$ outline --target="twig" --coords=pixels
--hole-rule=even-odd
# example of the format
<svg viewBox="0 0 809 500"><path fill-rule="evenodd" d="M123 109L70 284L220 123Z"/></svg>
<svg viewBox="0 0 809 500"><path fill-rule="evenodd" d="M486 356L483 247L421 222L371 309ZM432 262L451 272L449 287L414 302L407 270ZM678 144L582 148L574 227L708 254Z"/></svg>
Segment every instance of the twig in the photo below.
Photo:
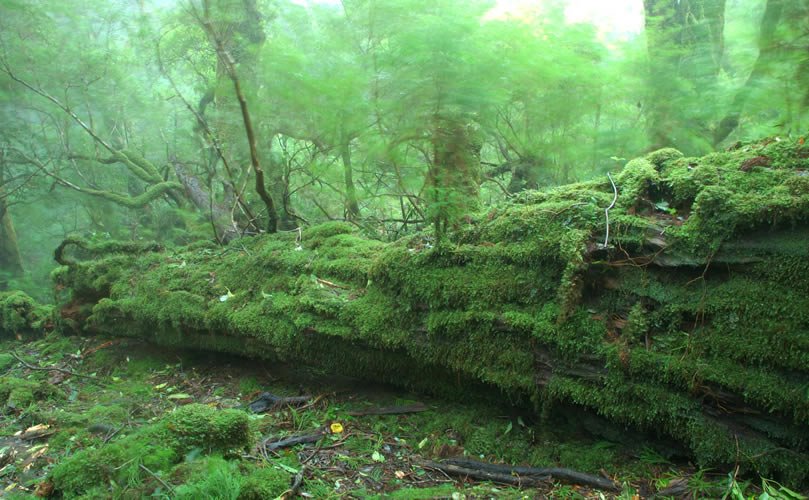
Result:
<svg viewBox="0 0 809 500"><path fill-rule="evenodd" d="M155 473L141 463L139 466L141 469L148 473L172 493L174 493L173 487L167 483Z"/></svg>
<svg viewBox="0 0 809 500"><path fill-rule="evenodd" d="M446 475L450 474L465 477L470 477L475 479L489 481L521 487L527 486L528 487L537 486L542 482L538 479L529 477L522 477L508 474L472 469L449 464L440 463L431 461L425 461L419 464L423 467L440 471Z"/></svg>
<svg viewBox="0 0 809 500"><path fill-rule="evenodd" d="M526 467L494 464L462 458L447 459L443 462L426 462L426 466L458 475L463 475L475 478L489 480L518 485L528 485L551 479L567 483L582 485L609 491L620 491L620 486L611 480L602 477L584 473L565 468L544 468Z"/></svg>
<svg viewBox="0 0 809 500"><path fill-rule="evenodd" d="M103 443L106 444L121 431L124 427L123 426L116 429L112 432L107 435L103 440Z"/></svg>
<svg viewBox="0 0 809 500"><path fill-rule="evenodd" d="M319 278L315 278L317 282L319 284L327 286L331 288L345 289L349 289L349 287L348 287L331 282L324 279Z"/></svg>
<svg viewBox="0 0 809 500"><path fill-rule="evenodd" d="M618 197L618 193L617 188L609 172L606 172L612 186L614 193L614 197L611 203L605 210L606 228L604 246L606 248L608 244L610 228L609 215L609 210L613 208L616 202Z"/></svg>
<svg viewBox="0 0 809 500"><path fill-rule="evenodd" d="M11 356L21 363L25 368L36 371L56 371L64 374L92 380L104 384L95 377L87 375L80 374L69 370L57 367L40 367L32 365L27 362L20 357L14 351L10 351Z"/></svg>
<svg viewBox="0 0 809 500"><path fill-rule="evenodd" d="M321 451L322 447L318 444L311 454L303 460L300 461L301 465L305 466L308 462L312 460L312 458Z"/></svg>
<svg viewBox="0 0 809 500"><path fill-rule="evenodd" d="M312 434L296 435L290 436L274 441L269 440L273 438L267 438L261 443L260 448L263 451L273 451L282 448L294 446L300 444L314 443L320 440L324 435L323 431L319 431Z"/></svg>
<svg viewBox="0 0 809 500"><path fill-rule="evenodd" d="M297 496L303 484L304 477L307 467L305 464L300 469L296 475L292 484L291 488L282 494L283 499L293 498L293 497Z"/></svg>

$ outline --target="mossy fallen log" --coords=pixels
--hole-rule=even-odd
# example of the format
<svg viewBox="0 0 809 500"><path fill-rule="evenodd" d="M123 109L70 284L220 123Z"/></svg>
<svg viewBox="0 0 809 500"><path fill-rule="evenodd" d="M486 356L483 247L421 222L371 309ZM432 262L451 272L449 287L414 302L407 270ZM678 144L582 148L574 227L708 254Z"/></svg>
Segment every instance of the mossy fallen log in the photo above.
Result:
<svg viewBox="0 0 809 500"><path fill-rule="evenodd" d="M387 244L361 237L347 224L331 223L305 229L299 242L296 234L281 234L238 241L227 248L201 247L136 255L119 253L62 267L53 275L63 295L63 311L90 331L144 338L156 343L242 354L267 360L295 360L328 370L441 392L457 390L456 381L495 387L511 397L532 401L542 412L562 403L597 413L616 423L678 440L701 466L739 465L743 469L801 484L809 480L809 148L786 141L764 141L700 158L684 158L676 150L662 150L629 162L615 179L620 195L610 213L610 240L605 247L605 211L614 197L608 179L524 194L481 215L437 246L428 232ZM766 166L742 167L757 156L770 159Z"/></svg>

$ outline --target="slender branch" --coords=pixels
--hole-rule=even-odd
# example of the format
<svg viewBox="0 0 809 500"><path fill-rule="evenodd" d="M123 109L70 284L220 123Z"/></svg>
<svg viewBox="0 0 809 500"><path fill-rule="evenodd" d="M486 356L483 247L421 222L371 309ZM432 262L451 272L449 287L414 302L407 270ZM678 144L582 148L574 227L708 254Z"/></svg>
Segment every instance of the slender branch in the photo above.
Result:
<svg viewBox="0 0 809 500"><path fill-rule="evenodd" d="M605 234L604 247L607 247L609 238L610 226L609 216L609 212L614 206L616 202L618 197L618 193L617 188L609 172L607 174L613 189L614 197L610 205L605 209L606 229Z"/></svg>
<svg viewBox="0 0 809 500"><path fill-rule="evenodd" d="M307 465L303 465L295 476L294 480L290 489L283 493L281 497L284 499L294 498L298 495L303 484L304 478L305 473L307 469Z"/></svg>
<svg viewBox="0 0 809 500"><path fill-rule="evenodd" d="M251 165L255 173L255 190L266 207L268 219L267 231L274 234L277 230L278 216L276 207L271 195L267 191L264 179L264 172L260 164L255 133L246 98L241 87L241 83L236 72L235 63L231 55L226 49L221 39L216 33L209 18L196 17L215 47L218 60L225 66L226 72L233 85L240 108L250 153Z"/></svg>
<svg viewBox="0 0 809 500"><path fill-rule="evenodd" d="M109 144L96 134L94 130L77 115L72 109L62 102L42 89L33 85L17 76L11 69L7 62L8 61L2 60L2 69L11 79L27 88L38 95L50 101L66 113L97 142L114 155L117 151Z"/></svg>
<svg viewBox="0 0 809 500"><path fill-rule="evenodd" d="M14 351L9 351L10 355L27 369L35 371L45 371L49 372L54 371L79 378L86 378L100 383L102 382L95 377L74 372L70 370L58 367L41 367L32 365L24 360Z"/></svg>
<svg viewBox="0 0 809 500"><path fill-rule="evenodd" d="M141 463L138 468L140 468L149 474L160 483L170 492L174 493L174 489L167 483L155 473Z"/></svg>
<svg viewBox="0 0 809 500"><path fill-rule="evenodd" d="M164 65L160 45L161 40L157 40L156 49L159 70L168 81L176 94L196 120L198 125L210 142L217 156L222 162L231 184L235 192L236 201L249 220L252 221L256 219L243 198L243 189L239 190L235 176L231 167L230 163L225 155L220 142L208 125L207 121L201 113L195 109L180 91L171 75Z"/></svg>
<svg viewBox="0 0 809 500"><path fill-rule="evenodd" d="M29 163L35 166L46 175L54 179L57 183L81 193L105 199L112 202L130 209L143 207L156 199L174 189L183 189L182 185L176 182L168 181L155 184L139 195L132 197L113 192L94 189L84 188L73 183L59 176L48 170L47 166L35 157L31 157L19 150L14 151Z"/></svg>

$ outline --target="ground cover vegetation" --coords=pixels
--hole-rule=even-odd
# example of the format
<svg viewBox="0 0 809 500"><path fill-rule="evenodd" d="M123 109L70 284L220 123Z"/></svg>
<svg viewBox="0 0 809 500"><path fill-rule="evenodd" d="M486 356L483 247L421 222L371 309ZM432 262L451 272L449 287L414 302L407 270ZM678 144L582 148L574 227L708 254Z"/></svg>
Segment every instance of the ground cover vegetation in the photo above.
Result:
<svg viewBox="0 0 809 500"><path fill-rule="evenodd" d="M809 149L804 138L809 92L809 5L803 0L648 0L622 3L627 16L588 13L581 2L358 0L335 2L240 0L36 2L8 0L0 8L0 386L0 479L11 496L254 498L398 495L404 497L661 496L798 498L809 483Z"/></svg>

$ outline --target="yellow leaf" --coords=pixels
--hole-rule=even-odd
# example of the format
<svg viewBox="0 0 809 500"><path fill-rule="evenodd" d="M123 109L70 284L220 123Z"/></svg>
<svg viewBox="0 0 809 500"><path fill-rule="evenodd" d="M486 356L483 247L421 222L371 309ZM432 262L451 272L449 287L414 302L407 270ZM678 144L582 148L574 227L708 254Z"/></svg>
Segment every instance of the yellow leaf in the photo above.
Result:
<svg viewBox="0 0 809 500"><path fill-rule="evenodd" d="M332 433L337 434L342 433L344 430L342 423L337 422L330 424L330 429Z"/></svg>

